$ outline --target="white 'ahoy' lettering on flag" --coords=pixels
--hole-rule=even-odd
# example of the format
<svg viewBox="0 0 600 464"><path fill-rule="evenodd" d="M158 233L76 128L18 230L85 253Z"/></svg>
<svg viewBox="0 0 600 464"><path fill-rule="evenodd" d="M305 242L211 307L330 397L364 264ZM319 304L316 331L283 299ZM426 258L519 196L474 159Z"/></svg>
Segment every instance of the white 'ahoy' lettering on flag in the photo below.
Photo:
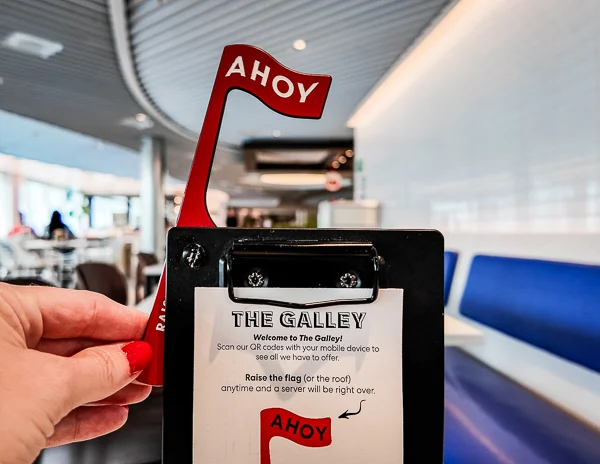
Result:
<svg viewBox="0 0 600 464"><path fill-rule="evenodd" d="M247 77L244 61L242 56L237 56L232 63L224 77L229 77L234 74L238 74L244 78L248 78L254 81L260 76L260 84L266 88L269 78L271 78L271 88L275 94L282 98L288 98L295 94L296 87L298 90L298 98L300 103L305 103L307 98L315 89L318 85L318 82L312 83L307 89L302 82L295 83L287 77L282 75L270 76L270 67L266 65L261 72L261 64L259 60L255 60L252 66L250 77Z"/></svg>

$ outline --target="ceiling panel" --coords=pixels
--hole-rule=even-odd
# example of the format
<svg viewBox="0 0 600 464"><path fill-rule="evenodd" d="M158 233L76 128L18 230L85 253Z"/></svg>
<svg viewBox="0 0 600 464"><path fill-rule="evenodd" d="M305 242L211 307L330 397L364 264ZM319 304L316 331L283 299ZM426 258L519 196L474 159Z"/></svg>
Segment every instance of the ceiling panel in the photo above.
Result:
<svg viewBox="0 0 600 464"><path fill-rule="evenodd" d="M50 58L45 59L0 46L0 109L49 123L137 150L142 131L121 125L121 121L143 111L131 96L123 81L115 54L106 0L0 0L0 44L10 33L21 32L62 44L63 50ZM18 126L19 119L12 119L9 127L6 114L0 121L4 126L0 132L3 151L26 157L38 156L30 152L33 148L54 153L56 149L52 144L65 140L60 131L54 131L49 127L41 131L33 144L23 142L29 133L30 126L24 122ZM191 160L186 155L193 150L194 144L157 125L146 133L167 137L170 150L169 171L181 178L185 178ZM75 145L66 143L60 157L81 156ZM90 160L90 166L97 164L96 160ZM95 151L88 150L91 157Z"/></svg>
<svg viewBox="0 0 600 464"><path fill-rule="evenodd" d="M253 97L240 91L231 94L222 127L221 146L217 153L213 181L233 187L242 165L238 146L243 140L271 138L274 130L281 131L281 139L330 138L349 138L352 134L344 124L355 106L440 12L448 0L197 0L126 0L133 59L136 73L143 90L157 110L195 133L200 130L221 52L224 46L231 43L250 43L264 49L285 65L303 72L328 73L333 76L333 83L323 119L316 121L285 118L267 109ZM157 124L144 132L122 125L121 121L143 111L126 86L118 64L109 14L108 0L0 0L0 42L9 34L18 31L61 43L65 49L47 60L0 46L0 109L99 138L133 150L128 154L135 155L141 134L147 133L167 139L168 169L171 175L183 179L187 177L195 142L182 137ZM35 149L64 160L85 152L91 157L102 157L93 142L83 146L64 142L62 135L47 127L25 144L31 127L12 118L9 127L5 114L0 140L3 151L29 157ZM292 49L291 43L300 37L309 44L302 53ZM135 170L135 161L127 156L128 161L114 169ZM63 150L56 150L57 143L65 146Z"/></svg>
<svg viewBox="0 0 600 464"><path fill-rule="evenodd" d="M221 132L221 141L239 145L244 139L270 136L274 129L280 131L283 138L328 138L347 137L352 134L344 124L354 108L382 76L448 4L448 0L233 0L226 2L215 0L134 0L129 2L129 16L132 50L139 78L148 95L164 113L190 130L199 132L223 47L232 43L248 43L264 49L285 65L303 72L332 74L333 82L322 120L318 122L285 118L270 111L244 92L231 92ZM297 38L307 41L307 48L302 51L293 50L292 44Z"/></svg>
<svg viewBox="0 0 600 464"><path fill-rule="evenodd" d="M140 171L138 154L133 150L111 143L77 133L66 129L58 128L52 125L0 110L0 153L7 154L68 167L133 178L139 178Z"/></svg>

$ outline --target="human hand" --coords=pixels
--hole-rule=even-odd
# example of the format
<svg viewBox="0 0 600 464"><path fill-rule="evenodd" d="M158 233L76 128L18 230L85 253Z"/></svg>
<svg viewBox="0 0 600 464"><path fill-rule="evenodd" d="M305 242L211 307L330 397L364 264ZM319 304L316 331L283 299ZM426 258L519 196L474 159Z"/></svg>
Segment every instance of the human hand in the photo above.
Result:
<svg viewBox="0 0 600 464"><path fill-rule="evenodd" d="M125 423L129 411L125 405L143 401L150 393L152 387L131 383L149 362L152 354L150 345L138 340L142 337L147 321L147 315L137 310L123 306L99 294L85 291L37 287L20 287L0 283L0 463L31 463L43 448L93 438L116 430Z"/></svg>

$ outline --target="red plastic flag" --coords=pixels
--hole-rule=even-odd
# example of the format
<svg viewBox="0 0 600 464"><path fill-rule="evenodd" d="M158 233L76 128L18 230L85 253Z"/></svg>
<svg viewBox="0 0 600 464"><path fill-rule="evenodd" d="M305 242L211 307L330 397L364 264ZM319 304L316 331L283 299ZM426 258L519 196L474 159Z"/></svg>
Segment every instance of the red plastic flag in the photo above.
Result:
<svg viewBox="0 0 600 464"><path fill-rule="evenodd" d="M308 447L321 447L328 446L332 443L331 432L331 418L321 418L317 419L301 417L285 409L279 408L271 408L261 411L260 425L260 464L271 464L270 451L270 440L274 437L282 437L292 441L300 445Z"/></svg>
<svg viewBox="0 0 600 464"><path fill-rule="evenodd" d="M206 205L206 191L228 93L235 88L252 94L270 108L286 116L310 119L319 119L322 114L331 83L331 76L300 73L285 67L264 51L250 45L230 45L224 49L195 153L184 197L177 222L177 226L188 227L215 227ZM151 385L159 386L163 384L164 364L164 337L166 313L165 308L165 271L162 272L144 340L151 344L155 354L151 363L139 377L138 381Z"/></svg>

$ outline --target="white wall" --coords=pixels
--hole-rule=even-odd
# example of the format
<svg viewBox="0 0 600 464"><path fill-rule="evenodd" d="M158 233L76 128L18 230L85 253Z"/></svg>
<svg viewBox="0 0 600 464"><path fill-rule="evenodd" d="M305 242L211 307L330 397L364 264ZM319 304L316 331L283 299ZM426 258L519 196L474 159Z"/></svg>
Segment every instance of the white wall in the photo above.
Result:
<svg viewBox="0 0 600 464"><path fill-rule="evenodd" d="M600 42L600 2L593 0L461 0L390 73L348 122L355 128L355 156L363 161L364 173L357 173L357 184L365 187L356 195L381 202L382 227L435 228L444 232L448 248L462 252L448 311L456 312L472 254L478 252L600 263ZM470 352L582 418L600 427L600 376L486 328L484 346L472 348Z"/></svg>
<svg viewBox="0 0 600 464"><path fill-rule="evenodd" d="M447 232L569 233L573 232L600 233L600 2L593 0L566 1L562 0L462 0L438 26L445 32L431 42L425 39L395 75L394 89L379 109L354 119L356 153L364 165L366 198L380 200L383 206L383 226L432 227Z"/></svg>

